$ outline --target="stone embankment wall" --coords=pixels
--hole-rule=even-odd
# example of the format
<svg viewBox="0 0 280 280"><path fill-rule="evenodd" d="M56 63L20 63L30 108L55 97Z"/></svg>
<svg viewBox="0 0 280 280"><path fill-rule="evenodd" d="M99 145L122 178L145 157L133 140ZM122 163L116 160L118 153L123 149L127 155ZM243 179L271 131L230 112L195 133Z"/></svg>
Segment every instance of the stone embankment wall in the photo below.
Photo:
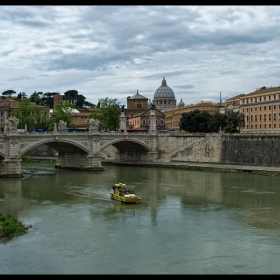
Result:
<svg viewBox="0 0 280 280"><path fill-rule="evenodd" d="M221 150L221 157L220 161L223 163L248 164L257 165L267 165L265 166L273 165L275 166L280 165L280 134L279 136L271 134L262 135L251 135L237 134L235 135L223 135L222 139Z"/></svg>
<svg viewBox="0 0 280 280"><path fill-rule="evenodd" d="M171 155L170 160L171 161L182 161L205 162L220 162L221 148L221 134L213 134L205 135L204 133L204 135L200 137L190 145L186 146L182 149Z"/></svg>

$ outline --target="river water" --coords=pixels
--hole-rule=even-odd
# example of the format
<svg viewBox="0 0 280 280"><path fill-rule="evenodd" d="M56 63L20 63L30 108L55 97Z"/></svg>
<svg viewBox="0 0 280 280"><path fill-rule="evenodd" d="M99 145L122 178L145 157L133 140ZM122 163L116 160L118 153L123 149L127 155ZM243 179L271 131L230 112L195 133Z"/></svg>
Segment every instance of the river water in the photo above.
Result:
<svg viewBox="0 0 280 280"><path fill-rule="evenodd" d="M23 163L22 168L25 176L21 178L0 178L0 213L14 215L27 225L32 225L27 234L17 237L6 243L0 245L0 274L280 274L280 190L279 177L234 173L219 173L203 171L162 168L123 166L104 166L106 171L77 171L54 169L54 163L41 162L39 163ZM138 205L125 205L110 199L109 191L113 183L119 182L134 185L142 200Z"/></svg>

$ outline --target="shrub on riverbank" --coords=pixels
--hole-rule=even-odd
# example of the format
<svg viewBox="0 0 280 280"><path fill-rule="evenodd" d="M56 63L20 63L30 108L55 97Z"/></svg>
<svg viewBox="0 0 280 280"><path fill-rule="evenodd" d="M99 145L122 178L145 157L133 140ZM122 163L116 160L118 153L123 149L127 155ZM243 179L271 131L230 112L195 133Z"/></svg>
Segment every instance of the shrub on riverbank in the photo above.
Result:
<svg viewBox="0 0 280 280"><path fill-rule="evenodd" d="M33 226L30 225L27 226L22 223L22 222L18 220L13 216L9 214L7 215L3 215L1 212L0 215L0 239L4 240L5 241L11 239L16 236L22 235L27 233L29 228Z"/></svg>

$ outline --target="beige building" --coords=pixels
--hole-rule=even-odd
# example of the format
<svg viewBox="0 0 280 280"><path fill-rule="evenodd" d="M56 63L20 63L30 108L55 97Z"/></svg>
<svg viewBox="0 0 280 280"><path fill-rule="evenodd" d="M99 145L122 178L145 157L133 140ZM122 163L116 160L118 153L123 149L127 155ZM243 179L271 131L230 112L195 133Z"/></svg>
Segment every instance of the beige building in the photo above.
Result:
<svg viewBox="0 0 280 280"><path fill-rule="evenodd" d="M204 110L210 113L210 114L214 114L217 112L219 112L220 108L224 106L223 104L212 104L211 102L205 101L201 101L191 105L185 105L182 107L171 110L167 112L165 112L165 121L166 129L171 130L180 131L179 124L182 117L182 114L185 113L196 110L196 109L199 110L203 111Z"/></svg>
<svg viewBox="0 0 280 280"><path fill-rule="evenodd" d="M133 131L147 131L149 130L150 122L150 118L151 108L143 112L133 116L129 118L127 118L127 130L128 132ZM156 122L156 126L157 130L160 130L165 129L165 114L155 108Z"/></svg>
<svg viewBox="0 0 280 280"><path fill-rule="evenodd" d="M260 89L248 94L240 96L240 112L245 115L245 126L243 130L242 128L242 133L255 132L280 132L280 87L268 88L264 87Z"/></svg>
<svg viewBox="0 0 280 280"><path fill-rule="evenodd" d="M131 117L139 114L144 112L149 109L148 99L140 94L139 93L137 88L137 92L135 95L127 97L127 104L126 115L127 119Z"/></svg>

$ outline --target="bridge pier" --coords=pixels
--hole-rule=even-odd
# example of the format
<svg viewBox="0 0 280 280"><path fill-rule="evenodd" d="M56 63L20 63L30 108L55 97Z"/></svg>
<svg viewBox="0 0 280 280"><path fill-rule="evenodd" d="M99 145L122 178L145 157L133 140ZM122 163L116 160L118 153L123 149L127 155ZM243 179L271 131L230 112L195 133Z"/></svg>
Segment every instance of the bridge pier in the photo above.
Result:
<svg viewBox="0 0 280 280"><path fill-rule="evenodd" d="M19 158L16 158L12 159L3 159L0 163L0 177L19 178L23 177L24 176L22 171L21 168L21 161L23 161Z"/></svg>
<svg viewBox="0 0 280 280"><path fill-rule="evenodd" d="M68 154L58 154L55 166L55 168L62 169L72 169L79 170L96 171L101 170L99 171L104 171L104 169L101 164L101 156L99 155L90 155L77 153L73 154L74 153L70 153Z"/></svg>

